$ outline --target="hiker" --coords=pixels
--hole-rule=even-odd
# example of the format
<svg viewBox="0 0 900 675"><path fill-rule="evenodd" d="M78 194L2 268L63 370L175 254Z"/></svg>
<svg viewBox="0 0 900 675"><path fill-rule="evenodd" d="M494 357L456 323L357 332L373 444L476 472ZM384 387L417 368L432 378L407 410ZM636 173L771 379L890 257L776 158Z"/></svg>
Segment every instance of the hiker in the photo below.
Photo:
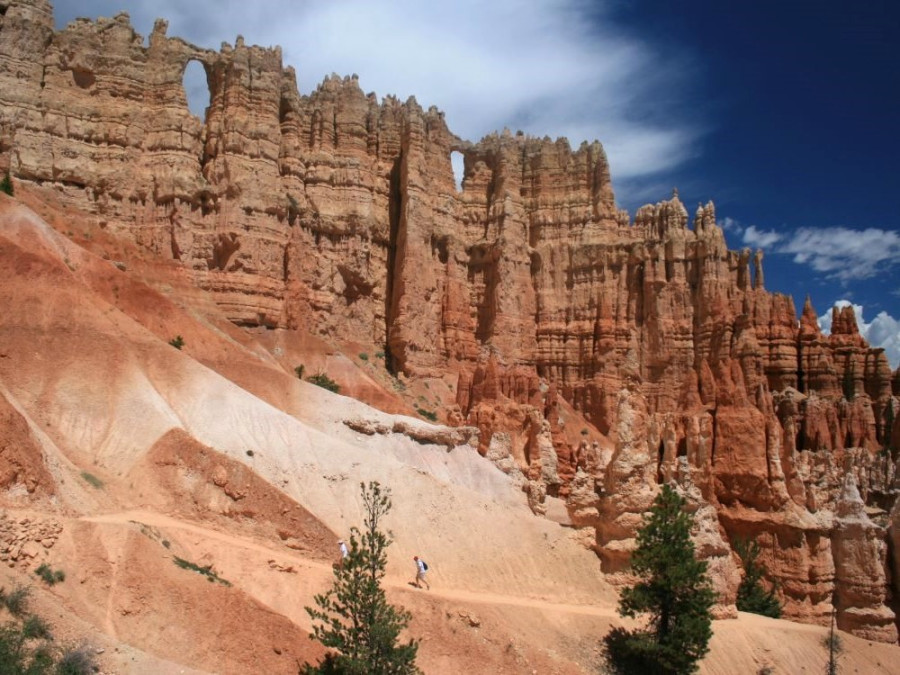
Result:
<svg viewBox="0 0 900 675"><path fill-rule="evenodd" d="M349 553L348 549L344 540L339 540L338 543L340 555L339 568L343 569L345 559L348 557Z"/></svg>
<svg viewBox="0 0 900 675"><path fill-rule="evenodd" d="M426 578L426 574L428 567L424 560L421 560L418 556L414 556L414 561L416 565L416 574L415 585L417 588L421 588L420 581L425 583L426 589L430 591L430 586Z"/></svg>

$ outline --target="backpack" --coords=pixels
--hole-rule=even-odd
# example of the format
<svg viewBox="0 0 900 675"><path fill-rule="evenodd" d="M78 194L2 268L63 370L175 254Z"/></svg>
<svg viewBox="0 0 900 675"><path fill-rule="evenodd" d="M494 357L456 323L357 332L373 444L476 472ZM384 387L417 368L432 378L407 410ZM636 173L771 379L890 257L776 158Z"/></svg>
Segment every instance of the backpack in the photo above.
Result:
<svg viewBox="0 0 900 675"><path fill-rule="evenodd" d="M427 564L424 560L422 560L423 570L426 571L430 568L428 566Z"/></svg>

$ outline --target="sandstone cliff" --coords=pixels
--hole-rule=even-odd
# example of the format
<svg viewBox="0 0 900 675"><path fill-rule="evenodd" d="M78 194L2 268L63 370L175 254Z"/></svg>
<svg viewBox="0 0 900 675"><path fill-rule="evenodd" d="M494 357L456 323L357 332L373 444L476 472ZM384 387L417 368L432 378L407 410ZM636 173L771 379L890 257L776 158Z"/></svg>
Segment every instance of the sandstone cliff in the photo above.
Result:
<svg viewBox="0 0 900 675"><path fill-rule="evenodd" d="M563 499L573 525L587 530L607 572L625 568L634 531L661 482L675 481L701 516L697 536L720 581L724 615L729 613L739 577L728 542L736 536L758 540L770 581L777 584L788 616L824 622L830 615L834 589L859 588L846 552L857 545L867 558L857 566L871 576L864 592L839 592L843 625L863 635L896 640L886 602L891 581L880 545L886 528L848 511L851 496L838 500L846 475L852 475L874 518L886 521L896 493L892 452L898 450L898 380L884 354L861 339L851 307L835 311L831 336L822 335L808 299L798 320L792 298L766 291L761 252L728 250L711 201L690 215L676 194L631 216L617 210L603 148L503 132L472 143L455 137L438 110L362 92L355 77L328 77L313 93L301 94L279 50L245 45L241 38L213 52L167 36L165 21L157 22L146 46L125 15L53 29L51 6L44 0L0 1L0 156L19 184L56 193L65 205L159 257L178 261L236 324L296 330L385 350L388 368L409 378L455 378L454 399L446 398L443 419L481 429L481 452L518 477L536 513ZM206 71L211 101L203 120L188 112L182 78L187 62L199 61ZM454 150L465 155L465 180L457 191L449 161Z"/></svg>

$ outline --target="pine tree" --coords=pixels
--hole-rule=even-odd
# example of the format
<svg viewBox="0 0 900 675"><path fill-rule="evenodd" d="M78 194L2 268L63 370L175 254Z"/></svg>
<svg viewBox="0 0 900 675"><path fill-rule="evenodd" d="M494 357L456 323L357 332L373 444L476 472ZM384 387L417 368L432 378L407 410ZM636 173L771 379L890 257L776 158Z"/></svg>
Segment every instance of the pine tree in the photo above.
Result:
<svg viewBox="0 0 900 675"><path fill-rule="evenodd" d="M734 541L734 548L741 559L744 570L744 577L738 589L736 604L738 610L754 613L774 618L781 618L781 607L774 588L767 591L762 584L764 569L757 562L759 552L759 547L756 541L746 541L738 539Z"/></svg>
<svg viewBox="0 0 900 675"><path fill-rule="evenodd" d="M893 405L893 396L888 402L884 415L884 421L882 433L883 441L883 451L893 459L897 460L896 450L893 446L892 439L892 433L895 419L895 415Z"/></svg>
<svg viewBox="0 0 900 675"><path fill-rule="evenodd" d="M621 616L634 618L640 614L649 614L648 626L642 630L613 629L604 639L604 654L610 671L618 674L651 673L678 675L694 672L698 661L707 653L711 634L711 608L715 599L706 570L706 563L696 559L694 546L689 537L693 517L684 509L685 501L667 484L657 497L637 535L637 547L631 558L632 570L643 579L621 593L618 611Z"/></svg>
<svg viewBox="0 0 900 675"><path fill-rule="evenodd" d="M337 673L366 675L411 674L421 672L414 666L419 642L412 639L404 644L398 644L399 635L411 618L410 613L389 604L381 587L387 561L386 549L392 542L391 533L380 530L381 521L391 508L390 489L384 489L376 482L360 485L366 515L363 533L356 527L351 529L348 555L341 566L335 568L333 587L324 594L314 596L317 608L305 607L314 623L311 637L337 652L329 654L318 666L306 665L301 672L307 675Z"/></svg>
<svg viewBox="0 0 900 675"><path fill-rule="evenodd" d="M839 671L838 660L839 655L842 650L842 645L840 637L835 631L836 615L836 597L832 598L833 605L829 635L825 639L825 645L829 652L829 658L826 667L826 675L838 675Z"/></svg>

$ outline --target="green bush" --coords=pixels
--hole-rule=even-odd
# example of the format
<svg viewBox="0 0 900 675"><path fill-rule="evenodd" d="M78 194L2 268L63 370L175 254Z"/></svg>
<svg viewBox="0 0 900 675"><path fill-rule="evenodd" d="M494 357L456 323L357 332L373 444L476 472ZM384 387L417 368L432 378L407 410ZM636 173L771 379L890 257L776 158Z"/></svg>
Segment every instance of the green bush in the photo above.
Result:
<svg viewBox="0 0 900 675"><path fill-rule="evenodd" d="M0 589L0 601L13 616L21 617L25 613L27 606L27 601L30 594L30 588L23 586L15 586L12 591L8 592L4 589Z"/></svg>
<svg viewBox="0 0 900 675"><path fill-rule="evenodd" d="M47 563L43 563L35 570L35 574L41 578L46 583L51 586L52 586L65 580L65 573L61 570L53 570Z"/></svg>
<svg viewBox="0 0 900 675"><path fill-rule="evenodd" d="M0 191L10 196L14 196L14 190L10 174L7 170L7 172L2 180L0 180Z"/></svg>
<svg viewBox="0 0 900 675"><path fill-rule="evenodd" d="M219 577L212 569L212 565L201 566L176 556L173 559L176 565L182 568L196 572L206 577L209 582L217 582L226 586L231 586L232 584L228 581Z"/></svg>
<svg viewBox="0 0 900 675"><path fill-rule="evenodd" d="M99 489L103 489L103 481L98 478L89 472L83 471L80 476L87 482L95 488Z"/></svg>
<svg viewBox="0 0 900 675"><path fill-rule="evenodd" d="M92 650L86 645L82 645L77 647L72 647L64 651L57 663L55 675L90 675L97 672L98 668Z"/></svg>
<svg viewBox="0 0 900 675"><path fill-rule="evenodd" d="M177 335L176 337L169 341L169 344L179 350L181 350L185 344L185 341L181 335Z"/></svg>
<svg viewBox="0 0 900 675"><path fill-rule="evenodd" d="M359 358L364 361L368 361L369 357L367 353L363 352L358 354Z"/></svg>
<svg viewBox="0 0 900 675"><path fill-rule="evenodd" d="M318 386L326 389L334 393L339 393L340 388L338 384L330 378L325 373L320 373L307 378L307 381Z"/></svg>
<svg viewBox="0 0 900 675"><path fill-rule="evenodd" d="M22 624L22 631L27 639L44 639L51 640L52 636L49 624L42 618L36 615L32 614L26 617Z"/></svg>
<svg viewBox="0 0 900 675"><path fill-rule="evenodd" d="M436 422L438 418L437 413L428 410L420 407L416 410L421 416L433 422Z"/></svg>

